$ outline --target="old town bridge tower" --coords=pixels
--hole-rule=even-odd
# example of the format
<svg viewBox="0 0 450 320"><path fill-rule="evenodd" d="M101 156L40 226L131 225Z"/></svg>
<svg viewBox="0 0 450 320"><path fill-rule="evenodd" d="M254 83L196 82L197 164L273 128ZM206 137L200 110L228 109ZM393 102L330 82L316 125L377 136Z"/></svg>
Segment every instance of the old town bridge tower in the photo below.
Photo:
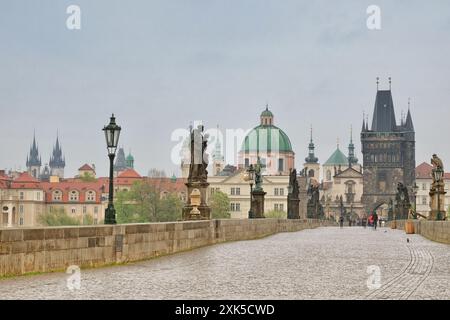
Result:
<svg viewBox="0 0 450 320"><path fill-rule="evenodd" d="M362 198L367 214L384 204L389 204L389 200L394 200L397 190L397 185L400 181L410 190L414 184L415 178L415 133L411 114L408 105L408 112L405 120L402 118L399 126L396 121L393 100L391 90L391 80L389 77L389 90L378 90L378 77L377 80L377 91L371 127L369 130L368 120L363 120L361 136L361 140L363 159L363 194Z"/></svg>

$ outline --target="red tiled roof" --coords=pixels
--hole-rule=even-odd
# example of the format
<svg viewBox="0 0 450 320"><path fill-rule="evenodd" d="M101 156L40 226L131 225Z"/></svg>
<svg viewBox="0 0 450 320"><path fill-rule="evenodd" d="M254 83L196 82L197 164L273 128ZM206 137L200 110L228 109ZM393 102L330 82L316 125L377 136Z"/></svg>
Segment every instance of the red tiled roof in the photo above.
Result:
<svg viewBox="0 0 450 320"><path fill-rule="evenodd" d="M147 177L146 176L145 181L146 182L158 189L162 192L175 193L186 192L187 189L185 184L187 179L181 178L174 179L170 178L153 178Z"/></svg>
<svg viewBox="0 0 450 320"><path fill-rule="evenodd" d="M85 164L77 170L81 171L96 171L90 166L91 165Z"/></svg>
<svg viewBox="0 0 450 320"><path fill-rule="evenodd" d="M432 165L425 162L422 163L416 167L415 172L416 174L416 178L421 179L431 179L432 177L432 171L433 167ZM444 173L444 179L450 179L450 173Z"/></svg>
<svg viewBox="0 0 450 320"><path fill-rule="evenodd" d="M11 185L11 189L40 189L40 182L36 179L34 178L26 172L24 172L16 179L12 181Z"/></svg>
<svg viewBox="0 0 450 320"><path fill-rule="evenodd" d="M126 169L126 170L120 173L117 178L143 178L133 169Z"/></svg>
<svg viewBox="0 0 450 320"><path fill-rule="evenodd" d="M46 203L55 202L53 199L53 192L57 190L62 191L62 199L57 203L62 203L69 202L69 193L74 190L79 191L79 201L76 201L81 203L86 202L86 191L94 191L96 194L95 203L101 203L101 194L107 190L107 185L100 180L93 182L84 182L72 180L71 181L53 182L55 183L47 182L41 182L42 188L45 192L46 196Z"/></svg>

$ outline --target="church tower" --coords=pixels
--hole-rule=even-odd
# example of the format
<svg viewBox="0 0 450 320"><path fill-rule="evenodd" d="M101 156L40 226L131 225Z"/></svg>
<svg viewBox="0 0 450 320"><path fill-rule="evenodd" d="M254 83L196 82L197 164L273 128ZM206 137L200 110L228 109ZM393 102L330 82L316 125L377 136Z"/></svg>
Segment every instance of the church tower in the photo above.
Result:
<svg viewBox="0 0 450 320"><path fill-rule="evenodd" d="M371 128L368 127L368 121L363 121L363 128L361 134L361 139L363 159L363 193L362 200L366 208L366 212L370 213L379 207L384 204L388 204L391 199L394 200L397 190L397 185L400 181L408 188L413 186L415 179L415 133L410 110L408 110L406 121L397 126L391 89L391 80L389 77L389 90L378 90L378 77L377 79L377 91Z"/></svg>
<svg viewBox="0 0 450 320"><path fill-rule="evenodd" d="M40 175L40 169L42 164L38 149L36 142L35 136L34 134L32 144L30 148L29 154L26 161L27 170L30 175L36 179L39 179Z"/></svg>
<svg viewBox="0 0 450 320"><path fill-rule="evenodd" d="M217 131L216 140L213 153L212 152L212 156L213 164L212 162L213 168L213 176L217 176L223 170L224 166L224 157L222 154L222 145L220 141L220 135L219 126L217 126Z"/></svg>
<svg viewBox="0 0 450 320"><path fill-rule="evenodd" d="M312 178L319 182L320 169L320 165L318 161L318 159L315 155L315 146L313 142L312 127L311 125L310 134L310 142L308 148L309 150L308 155L305 159L304 167L306 175L308 178Z"/></svg>
<svg viewBox="0 0 450 320"><path fill-rule="evenodd" d="M358 164L358 160L355 154L355 147L353 141L352 126L350 129L350 140L348 148L348 155L349 167L351 167L356 170L360 172L361 168L360 164Z"/></svg>
<svg viewBox="0 0 450 320"><path fill-rule="evenodd" d="M62 150L60 144L58 134L57 137L55 145L53 149L52 155L50 158L49 164L50 168L50 175L53 176L57 176L62 179L63 177L64 179L65 158L63 156Z"/></svg>

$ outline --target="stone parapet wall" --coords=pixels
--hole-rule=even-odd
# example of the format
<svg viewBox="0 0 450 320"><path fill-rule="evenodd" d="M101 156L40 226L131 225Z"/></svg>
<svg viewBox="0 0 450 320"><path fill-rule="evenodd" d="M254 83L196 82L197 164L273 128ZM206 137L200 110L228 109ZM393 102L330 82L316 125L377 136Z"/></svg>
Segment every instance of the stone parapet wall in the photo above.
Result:
<svg viewBox="0 0 450 320"><path fill-rule="evenodd" d="M419 234L428 239L434 241L443 243L450 244L450 221L439 221L417 220L408 220L412 222L413 222L414 226L415 234ZM405 223L407 220L396 220L396 228L401 230L405 230ZM387 224L390 226L392 222Z"/></svg>
<svg viewBox="0 0 450 320"><path fill-rule="evenodd" d="M132 224L109 226L110 225L65 227L28 228L0 229L0 277L38 272L62 271L72 264L81 267L94 267L142 260L197 248L222 242L255 239L281 232L291 232L328 225L333 223L315 220L257 219L228 219L226 220L193 221L162 223Z"/></svg>

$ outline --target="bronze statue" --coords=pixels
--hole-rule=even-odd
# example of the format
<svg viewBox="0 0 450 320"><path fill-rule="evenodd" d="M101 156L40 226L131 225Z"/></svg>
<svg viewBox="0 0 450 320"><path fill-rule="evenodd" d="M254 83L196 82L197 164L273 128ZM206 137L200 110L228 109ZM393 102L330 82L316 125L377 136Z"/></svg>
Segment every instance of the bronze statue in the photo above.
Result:
<svg viewBox="0 0 450 320"><path fill-rule="evenodd" d="M261 191L263 190L262 186L263 182L262 175L262 165L260 159L260 157L258 156L256 165L255 166L255 187L254 191Z"/></svg>
<svg viewBox="0 0 450 320"><path fill-rule="evenodd" d="M296 199L298 199L299 195L299 187L297 179L297 172L295 168L290 171L289 181L289 185L291 188L291 196Z"/></svg>

